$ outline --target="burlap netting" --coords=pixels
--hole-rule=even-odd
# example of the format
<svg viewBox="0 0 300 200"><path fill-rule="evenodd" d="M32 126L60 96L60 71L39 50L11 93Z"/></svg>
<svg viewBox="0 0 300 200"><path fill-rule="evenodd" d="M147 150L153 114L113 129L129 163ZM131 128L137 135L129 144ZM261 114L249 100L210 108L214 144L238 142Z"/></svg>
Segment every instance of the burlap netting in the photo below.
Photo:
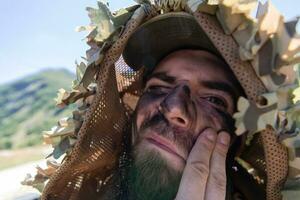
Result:
<svg viewBox="0 0 300 200"><path fill-rule="evenodd" d="M203 29L229 65L244 89L249 100L255 102L258 96L266 92L267 90L257 76L254 70L249 62L244 62L239 59L238 46L232 37L224 34L223 30L215 17L198 12L194 14L199 24ZM262 142L257 143L252 145L251 149L260 149L259 146L262 146L263 152L256 152L257 154L251 154L244 158L262 174L262 178L266 177L266 193L267 199L282 199L280 189L286 178L288 170L288 155L285 147L277 142L276 136L271 128L269 128L259 134L260 135Z"/></svg>
<svg viewBox="0 0 300 200"><path fill-rule="evenodd" d="M139 8L136 12L141 12L140 16L135 14L128 23L117 42L113 44L106 54L104 60L99 66L99 71L97 80L98 90L90 109L85 116L85 120L78 134L78 142L74 147L69 157L64 161L62 165L50 179L43 192L42 197L43 200L55 199L55 200L78 199L83 185L88 184L92 180L98 182L100 186L112 172L111 170L117 165L118 158L122 150L122 141L124 130L128 124L129 119L141 92L139 87L142 72L133 72L123 61L121 57L122 52L127 40L140 24L152 16L147 16L143 8ZM194 15L201 27L205 30L209 37L231 67L244 89L248 97L251 101L255 101L256 97L266 91L265 87L257 77L254 71L249 63L241 61L238 56L238 47L232 37L224 34L215 17L205 14L199 12ZM287 154L285 149L276 141L276 137L269 128L268 130L261 133L262 143L256 143L263 146L264 150L257 155L251 154L248 160L253 166L257 166L261 173L267 176L267 199L274 200L281 199L280 191L280 187L287 173Z"/></svg>

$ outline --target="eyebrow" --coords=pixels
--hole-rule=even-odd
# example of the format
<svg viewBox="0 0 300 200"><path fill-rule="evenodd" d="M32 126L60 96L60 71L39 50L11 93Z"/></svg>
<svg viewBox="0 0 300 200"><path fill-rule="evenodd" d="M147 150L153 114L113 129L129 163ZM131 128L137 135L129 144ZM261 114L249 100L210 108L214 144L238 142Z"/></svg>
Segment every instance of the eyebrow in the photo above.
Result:
<svg viewBox="0 0 300 200"><path fill-rule="evenodd" d="M165 72L157 72L159 73L154 73L148 76L146 80L147 81L148 81L153 78L156 78L168 83L172 84L173 83L176 81L176 78L172 76L167 75Z"/></svg>
<svg viewBox="0 0 300 200"><path fill-rule="evenodd" d="M229 94L229 95L233 100L235 102L237 100L238 94L235 88L230 84L226 82L222 81L200 81L200 85L201 84L206 87L210 89L223 91Z"/></svg>

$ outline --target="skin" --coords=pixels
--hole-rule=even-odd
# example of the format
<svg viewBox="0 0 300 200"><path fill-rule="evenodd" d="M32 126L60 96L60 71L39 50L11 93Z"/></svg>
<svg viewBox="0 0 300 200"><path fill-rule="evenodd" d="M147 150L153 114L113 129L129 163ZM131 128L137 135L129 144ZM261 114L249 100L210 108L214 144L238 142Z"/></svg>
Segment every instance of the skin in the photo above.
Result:
<svg viewBox="0 0 300 200"><path fill-rule="evenodd" d="M143 159L147 152L158 154L167 164L169 168L182 175L176 197L177 200L220 199L225 199L226 191L226 173L225 166L228 149L235 139L233 132L233 122L231 117L235 111L235 104L240 92L235 79L230 71L224 67L226 65L221 60L209 52L198 50L180 50L170 54L161 61L147 79L144 92L139 101L136 111L135 129L133 138L134 152L135 150L134 159L139 160Z"/></svg>

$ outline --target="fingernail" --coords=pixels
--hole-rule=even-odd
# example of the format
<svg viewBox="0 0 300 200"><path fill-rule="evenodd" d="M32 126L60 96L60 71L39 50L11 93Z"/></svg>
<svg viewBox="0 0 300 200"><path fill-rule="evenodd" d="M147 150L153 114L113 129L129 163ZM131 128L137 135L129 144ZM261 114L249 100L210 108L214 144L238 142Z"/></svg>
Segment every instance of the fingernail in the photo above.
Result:
<svg viewBox="0 0 300 200"><path fill-rule="evenodd" d="M230 135L229 134L225 132L221 132L220 134L219 132L218 139L218 143L220 143L224 145L228 145L230 142Z"/></svg>

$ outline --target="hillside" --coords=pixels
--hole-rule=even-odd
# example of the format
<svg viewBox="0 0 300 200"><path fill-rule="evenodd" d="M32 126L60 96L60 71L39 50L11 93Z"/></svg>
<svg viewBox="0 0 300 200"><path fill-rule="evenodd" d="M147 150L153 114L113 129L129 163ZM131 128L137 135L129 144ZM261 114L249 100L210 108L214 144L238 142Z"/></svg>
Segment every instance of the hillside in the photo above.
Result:
<svg viewBox="0 0 300 200"><path fill-rule="evenodd" d="M64 88L69 89L71 83L74 78L73 74L66 70L61 69L59 70L46 70L23 78L17 81L4 85L0 85L0 149L6 149L19 148L27 146L31 146L42 143L42 131L51 129L51 127L55 125L58 119L71 114L71 109L62 109L56 108L54 99L59 88Z"/></svg>

